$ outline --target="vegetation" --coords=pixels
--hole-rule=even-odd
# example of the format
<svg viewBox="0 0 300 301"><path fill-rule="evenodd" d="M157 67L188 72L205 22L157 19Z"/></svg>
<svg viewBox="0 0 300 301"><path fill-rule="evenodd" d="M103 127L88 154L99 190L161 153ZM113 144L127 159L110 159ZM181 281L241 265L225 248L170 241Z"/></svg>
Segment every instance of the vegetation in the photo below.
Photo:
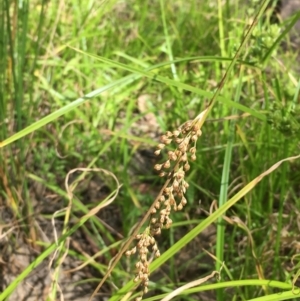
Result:
<svg viewBox="0 0 300 301"><path fill-rule="evenodd" d="M250 300L254 301L297 300L299 292L299 210L300 206L299 139L299 58L289 34L300 16L300 11L286 21L276 17L276 1L253 1L247 6L241 1L162 0L152 1L30 1L11 2L4 0L0 5L0 125L0 192L0 245L1 255L0 300L25 300L39 294L39 300L151 300Z"/></svg>

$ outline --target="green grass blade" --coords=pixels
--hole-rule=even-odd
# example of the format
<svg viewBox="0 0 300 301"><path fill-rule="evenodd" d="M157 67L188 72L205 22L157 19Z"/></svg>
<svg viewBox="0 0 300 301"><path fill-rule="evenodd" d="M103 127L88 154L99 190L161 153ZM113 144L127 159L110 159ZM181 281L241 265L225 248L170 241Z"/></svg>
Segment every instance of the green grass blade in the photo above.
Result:
<svg viewBox="0 0 300 301"><path fill-rule="evenodd" d="M170 34L169 36L167 25L165 11L165 5L164 0L160 0L161 13L162 17L163 25L164 29L164 33L166 42L166 50L169 57L169 59L171 62L175 59L173 59L173 55L170 38ZM176 69L176 65L173 63L171 63L171 69L174 80L178 81L179 80Z"/></svg>
<svg viewBox="0 0 300 301"><path fill-rule="evenodd" d="M81 54L87 55L102 62L112 66L118 68L147 77L152 80L158 81L177 88L180 89L192 92L196 94L207 98L211 98L214 94L213 92L208 92L204 90L197 88L187 84L170 79L153 72L145 70L141 70L137 68L130 66L102 57L88 53L74 47L68 46L78 52L83 53ZM216 99L220 101L224 104L250 114L255 117L263 121L266 121L266 117L265 115L247 107L237 103L231 100L219 95Z"/></svg>
<svg viewBox="0 0 300 301"><path fill-rule="evenodd" d="M262 286L260 287L266 286L272 288L276 288L282 290L290 290L293 286L290 284L278 281L270 280L248 279L247 280L225 281L225 282L209 284L204 284L184 291L179 295L189 295L194 293L206 291L211 290L219 290L223 288L233 288L249 286ZM144 301L151 301L160 300L168 295L167 292L166 294L156 295L156 296L144 299Z"/></svg>
<svg viewBox="0 0 300 301"><path fill-rule="evenodd" d="M220 193L218 205L220 207L224 205L228 198L227 196L228 192L230 169L232 158L232 152L234 143L235 133L235 121L231 121L228 131L228 137L224 160L223 168L222 173ZM217 230L216 253L217 260L216 263L216 270L219 271L224 260L224 250L225 230L225 226L222 217L218 217ZM238 102L241 96L242 83L243 71L241 70L239 77L239 83L236 89L235 101ZM219 301L223 300L223 290L217 290L217 300ZM236 112L236 110L232 110L233 116Z"/></svg>
<svg viewBox="0 0 300 301"><path fill-rule="evenodd" d="M0 143L0 148L5 146L31 133L35 131L45 125L53 121L59 117L65 114L74 109L83 103L99 95L105 91L112 88L117 87L122 84L127 82L130 80L134 80L138 77L135 75L130 75L105 86L95 90L89 93L82 97L81 97L67 105L52 113L34 123L22 130L5 140Z"/></svg>

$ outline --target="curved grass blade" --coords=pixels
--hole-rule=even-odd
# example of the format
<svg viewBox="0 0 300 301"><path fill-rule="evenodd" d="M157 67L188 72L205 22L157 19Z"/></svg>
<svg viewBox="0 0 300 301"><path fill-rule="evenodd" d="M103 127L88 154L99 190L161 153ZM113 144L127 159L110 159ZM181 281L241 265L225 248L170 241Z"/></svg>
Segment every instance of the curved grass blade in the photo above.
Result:
<svg viewBox="0 0 300 301"><path fill-rule="evenodd" d="M121 186L117 183L117 188L106 198L102 202L92 209L79 220L77 224L76 224L69 230L64 233L56 242L52 244L29 265L14 279L0 295L0 301L3 301L10 296L19 284L21 282L38 266L57 249L58 246L62 243L69 237L85 223L100 210L108 205L113 202L117 195ZM113 174L103 169L100 169L104 172L112 175L115 180L118 181Z"/></svg>
<svg viewBox="0 0 300 301"><path fill-rule="evenodd" d="M222 282L210 284L203 285L188 289L182 292L180 295L187 295L191 294L205 291L210 290L215 290L223 288L228 288L233 287L231 288L250 286L266 286L270 288L276 288L282 290L290 290L292 285L287 283L273 280L264 280L252 279L248 279L246 280L239 280ZM159 295L144 299L144 301L151 301L160 300L169 294L167 293Z"/></svg>

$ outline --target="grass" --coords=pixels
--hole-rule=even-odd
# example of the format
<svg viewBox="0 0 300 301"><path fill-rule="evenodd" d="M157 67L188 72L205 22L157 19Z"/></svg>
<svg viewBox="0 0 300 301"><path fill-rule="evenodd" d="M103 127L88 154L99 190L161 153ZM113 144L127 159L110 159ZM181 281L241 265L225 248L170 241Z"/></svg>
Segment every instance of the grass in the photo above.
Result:
<svg viewBox="0 0 300 301"><path fill-rule="evenodd" d="M299 77L293 67L297 59L292 48L280 46L288 40L288 33L299 18L299 13L283 24L270 24L272 9L263 10L271 1L264 1L256 7L243 8L238 1L213 1L91 1L86 5L72 1L43 3L24 1L18 6L5 1L1 4L0 45L0 120L1 236L2 272L0 300L13 300L26 277L50 261L52 269L46 268L46 277L51 275L48 293L41 298L54 301L67 292L62 280L65 270L73 269L72 262L79 268L70 275L80 274L82 264L86 266L77 287L83 286L82 280L90 285L85 292L88 300L101 281L99 300L105 295L110 300L130 300L141 294L132 280L135 276L135 259L121 256L134 239L135 233L144 231L147 214L164 183L152 169L157 160L151 156L159 140L158 136L168 130L172 131L189 119L198 121L203 133L197 144L197 157L186 176L189 187L186 193L187 204L183 211L170 214L173 222L170 230L163 230L157 241L161 255L150 264L149 294L144 295L144 300L167 300L167 295L186 285L178 300L201 300L207 290L212 300L296 300L298 271L297 258L299 191L299 140ZM13 265L14 253L20 246L28 248L34 255L8 284L6 278L11 273L6 264ZM209 228L215 233L209 238L205 233ZM258 13L258 25L252 22Z"/></svg>

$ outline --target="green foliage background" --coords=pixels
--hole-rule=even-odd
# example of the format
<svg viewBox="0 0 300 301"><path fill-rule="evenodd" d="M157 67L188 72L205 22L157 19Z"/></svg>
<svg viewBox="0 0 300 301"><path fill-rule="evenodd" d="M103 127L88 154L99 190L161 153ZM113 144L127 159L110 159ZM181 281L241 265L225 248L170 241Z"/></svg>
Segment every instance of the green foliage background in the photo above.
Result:
<svg viewBox="0 0 300 301"><path fill-rule="evenodd" d="M206 108L238 48L257 11L269 2L268 8L260 19L237 61L202 128L203 134L197 149L198 156L189 173L188 207L185 213L174 216L174 229L163 234L161 245L166 255L153 263L153 269L159 268L168 259L170 278L162 277L149 285L154 296L147 300L155 300L187 281L180 274L184 264L171 257L216 221L216 235L208 250L219 259L202 268L204 254L200 247L197 257L189 259L193 265L199 265L199 274L195 274L193 279L204 277L225 263L221 279L207 289L215 289L217 300L283 300L295 298L291 289L297 278L296 262L291 266L290 261L297 252L299 235L298 217L299 207L299 161L284 162L278 170L269 174L257 185L250 182L280 160L299 154L299 55L289 39L289 32L300 16L300 12L281 23L271 23L275 1L265 1L245 7L241 1L142 1L138 0L120 1L4 1L0 5L0 142L1 149L0 166L1 208L12 216L11 221L18 222L25 236L43 247L36 262L19 276L22 280L38 263L44 260L59 246L54 244L48 246L38 234L35 223L39 215L50 221L57 208L47 196L52 193L62 209L69 204L70 199L63 182L69 170L80 167L103 168L114 174L122 185L114 204L119 224L111 223L126 238L138 220L147 210L163 183L152 171L153 159L149 154L157 143L158 133L154 133L142 123L148 113L152 113L161 132L174 129L187 120L194 118ZM88 234L106 258L105 265L92 264L99 276L104 274L112 257L109 250L119 244L119 239L111 233L96 215L80 219L100 202L108 202L109 196L92 192L89 183L98 183L96 191L105 186L110 193L120 188L110 176L92 173L85 174L83 184L78 185L70 212L64 216L65 232L59 240L61 251L67 237L85 224L89 224ZM121 300L120 293L133 288L134 263L124 260L115 269L109 282L111 300ZM0 300L4 300L18 286L16 281L0 295ZM204 285L185 292L185 300L193 300L193 293L205 289ZM205 214L216 199L221 210L210 215ZM286 299L272 299L279 288L291 290L282 294ZM223 213L229 218L234 216L244 223L230 223L222 218ZM11 232L8 239L18 246L17 233ZM85 261L85 257L70 250L67 255ZM257 261L264 271L264 281L257 272ZM142 111L138 104L140 99L146 102L146 110ZM268 280L273 280L275 289L265 287ZM0 222L3 226L9 222L3 213ZM68 228L69 218L78 221ZM231 290L216 290L223 285ZM246 194L239 195L244 186ZM51 295L57 296L54 287Z"/></svg>

